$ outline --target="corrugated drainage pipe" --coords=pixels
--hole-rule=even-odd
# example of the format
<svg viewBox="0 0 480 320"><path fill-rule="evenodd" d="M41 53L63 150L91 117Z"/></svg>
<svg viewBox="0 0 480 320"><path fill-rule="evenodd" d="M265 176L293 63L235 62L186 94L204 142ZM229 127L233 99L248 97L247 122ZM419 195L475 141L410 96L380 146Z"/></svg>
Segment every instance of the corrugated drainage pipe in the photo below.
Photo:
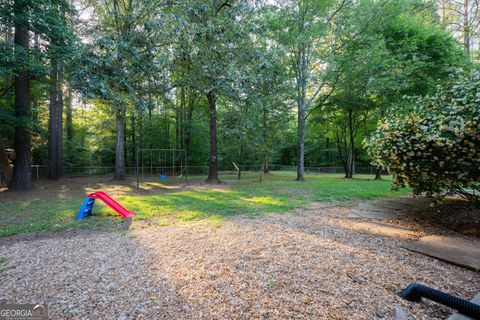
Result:
<svg viewBox="0 0 480 320"><path fill-rule="evenodd" d="M405 299L410 301L417 302L421 301L422 296L423 297L436 302L442 304L451 308L459 311L460 313L475 319L480 319L480 305L471 302L449 294L420 284L412 283L404 289L398 293L399 296Z"/></svg>

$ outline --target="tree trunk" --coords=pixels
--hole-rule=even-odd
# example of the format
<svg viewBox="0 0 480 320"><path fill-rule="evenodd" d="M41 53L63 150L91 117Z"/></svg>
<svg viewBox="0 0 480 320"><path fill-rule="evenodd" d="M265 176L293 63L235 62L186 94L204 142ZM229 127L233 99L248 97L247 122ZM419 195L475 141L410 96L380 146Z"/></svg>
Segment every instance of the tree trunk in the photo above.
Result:
<svg viewBox="0 0 480 320"><path fill-rule="evenodd" d="M182 106L180 116L180 149L184 149L185 147L185 120L187 103L186 94L186 88L182 86Z"/></svg>
<svg viewBox="0 0 480 320"><path fill-rule="evenodd" d="M259 169L259 181L262 182L263 182L264 167L264 163L262 162Z"/></svg>
<svg viewBox="0 0 480 320"><path fill-rule="evenodd" d="M23 68L17 72L15 79L15 118L20 121L16 123L14 140L15 158L12 178L10 188L20 190L24 190L33 188L31 172L31 156L30 152L31 142L31 135L28 126L28 122L30 119L30 85L29 76ZM29 42L28 26L25 17L27 14L26 2L18 0L14 1L14 15L16 16L14 42L16 46L26 51L28 50Z"/></svg>
<svg viewBox="0 0 480 320"><path fill-rule="evenodd" d="M184 86L183 85L180 89L179 105L177 106L176 115L176 146L175 148L179 149L183 149L184 147L184 117L186 101L186 90Z"/></svg>
<svg viewBox="0 0 480 320"><path fill-rule="evenodd" d="M216 96L214 91L207 92L207 97L209 105L210 123L210 150L209 169L209 173L206 182L212 184L217 184L221 183L218 177L218 170L217 147L217 134L216 103Z"/></svg>
<svg viewBox="0 0 480 320"><path fill-rule="evenodd" d="M326 161L325 162L329 164L330 164L330 140L327 136L325 146L326 150L325 159Z"/></svg>
<svg viewBox="0 0 480 320"><path fill-rule="evenodd" d="M464 44L464 48L468 55L470 55L470 33L469 12L469 0L464 0L463 5L463 28Z"/></svg>
<svg viewBox="0 0 480 320"><path fill-rule="evenodd" d="M72 158L73 154L73 149L72 151L73 145L73 127L72 106L72 93L70 89L69 88L67 92L66 105L66 129L67 147L68 157Z"/></svg>
<svg viewBox="0 0 480 320"><path fill-rule="evenodd" d="M376 169L375 180L382 180L382 174L381 176L382 169L381 167L377 167Z"/></svg>
<svg viewBox="0 0 480 320"><path fill-rule="evenodd" d="M240 160L238 168L239 170L238 169L237 179L241 180L242 170L242 163L244 163L244 157L245 151L244 153L245 147L245 143L242 141L240 145L240 154L239 158Z"/></svg>
<svg viewBox="0 0 480 320"><path fill-rule="evenodd" d="M4 186L9 186L11 181L12 175L12 166L8 157L5 147L3 137L0 131L0 170L1 170L0 174L3 173L3 178L2 182ZM13 43L13 38L11 28L7 27L5 34L5 42L9 44ZM10 83L14 81L13 77L8 76L6 79L6 84L10 85Z"/></svg>
<svg viewBox="0 0 480 320"><path fill-rule="evenodd" d="M349 170L347 170L347 160L345 157L345 153L346 154L348 159L348 153L346 133L347 129L342 126L340 128L340 124L335 121L334 120L335 127L333 131L334 135L336 150L337 148L337 156L338 158L341 162L345 173ZM339 122L342 123L343 125L343 122Z"/></svg>
<svg viewBox="0 0 480 320"><path fill-rule="evenodd" d="M304 149L305 127L305 102L303 98L303 101L299 103L298 108L298 145L297 172L297 176L296 181L304 181Z"/></svg>
<svg viewBox="0 0 480 320"><path fill-rule="evenodd" d="M127 123L126 119L127 119L126 113L126 109L124 109L123 112L123 129L124 145L123 143L124 149L124 166L126 167L128 166L127 151L127 134L128 136L127 129Z"/></svg>
<svg viewBox="0 0 480 320"><path fill-rule="evenodd" d="M57 157L58 177L61 177L63 174L63 106L64 108L63 99L63 84L64 62L60 61L58 65L57 98L57 105L56 103L57 111L57 137L56 135L57 141L56 145L57 147Z"/></svg>
<svg viewBox="0 0 480 320"><path fill-rule="evenodd" d="M354 177L353 176L354 156L355 156L354 151L355 151L354 142L354 138L353 117L353 112L350 108L348 111L348 118L349 138L350 142L349 143L349 149L347 163L346 173L345 178L349 179Z"/></svg>
<svg viewBox="0 0 480 320"><path fill-rule="evenodd" d="M33 99L32 104L33 110L31 110L32 118L34 121L38 121L39 108L38 97L34 95L32 101ZM34 35L34 50L36 54L40 54L40 45L39 36L36 32Z"/></svg>
<svg viewBox="0 0 480 320"><path fill-rule="evenodd" d="M180 129L180 118L179 113L180 115L181 102L180 102L176 104L174 109L175 111L175 123L174 140L174 144L173 142L174 149L179 149Z"/></svg>
<svg viewBox="0 0 480 320"><path fill-rule="evenodd" d="M67 97L66 102L66 127L67 141L70 143L74 142L73 141L73 124L72 103L72 93L70 89L68 89Z"/></svg>
<svg viewBox="0 0 480 320"><path fill-rule="evenodd" d="M153 122L152 117L153 101L150 95L149 94L148 101L148 125L146 129L146 132L145 139L147 143L147 148L153 148L152 139L151 141L152 134ZM167 140L167 146L164 148L168 148L168 137ZM166 106L164 103L164 108L166 108ZM165 116L166 118L166 114L165 112ZM168 133L168 128L167 131Z"/></svg>
<svg viewBox="0 0 480 320"><path fill-rule="evenodd" d="M135 118L135 114L133 111L131 114L131 152L131 162L132 164L136 164L136 133Z"/></svg>
<svg viewBox="0 0 480 320"><path fill-rule="evenodd" d="M164 116L164 120L165 132L164 130L165 138L165 148L169 148L169 126L168 112L167 107L168 107L167 102L166 104L164 100L163 106Z"/></svg>
<svg viewBox="0 0 480 320"><path fill-rule="evenodd" d="M125 167L125 161L124 154L125 156L124 147L124 113L123 108L119 108L116 112L116 148L115 167L114 180L125 180L126 176Z"/></svg>
<svg viewBox="0 0 480 320"><path fill-rule="evenodd" d="M12 167L5 148L3 140L3 136L0 135L0 167L1 171L3 174L4 178L3 183L4 181L4 185L8 186L10 183L12 176Z"/></svg>
<svg viewBox="0 0 480 320"><path fill-rule="evenodd" d="M139 148L143 148L144 147L143 140L143 121L144 117L143 116L143 112L141 112L139 116L138 125L138 132Z"/></svg>
<svg viewBox="0 0 480 320"><path fill-rule="evenodd" d="M353 178L353 164L354 152L353 147L351 144L348 151L348 156L346 168L345 178L349 179Z"/></svg>
<svg viewBox="0 0 480 320"><path fill-rule="evenodd" d="M262 126L262 135L263 159L263 173L267 174L269 173L268 162L268 153L267 138L268 140L267 132L268 116L267 109L264 104L263 108L262 119L263 128Z"/></svg>
<svg viewBox="0 0 480 320"><path fill-rule="evenodd" d="M49 142L48 140L49 152L48 179L52 180L56 180L59 178L58 157L58 145L57 147L58 139L58 124L59 122L57 118L58 117L57 98L58 100L57 88L58 64L52 60L50 68L50 92L49 115Z"/></svg>
<svg viewBox="0 0 480 320"><path fill-rule="evenodd" d="M192 135L192 127L193 107L193 103L194 99L191 97L192 93L190 91L189 95L187 113L187 117L186 121L187 121L186 125L185 142L185 147L187 151L187 154L190 154L191 149Z"/></svg>
<svg viewBox="0 0 480 320"><path fill-rule="evenodd" d="M305 52L304 48L299 50L297 77L297 96L298 118L298 133L297 168L297 176L296 181L305 181L304 176L304 150L305 128L306 99L306 88L307 82L306 76L307 70Z"/></svg>
<svg viewBox="0 0 480 320"><path fill-rule="evenodd" d="M63 62L52 61L50 69L50 94L49 117L49 169L48 178L52 180L57 180L62 174L63 144L63 87L62 89L63 81Z"/></svg>

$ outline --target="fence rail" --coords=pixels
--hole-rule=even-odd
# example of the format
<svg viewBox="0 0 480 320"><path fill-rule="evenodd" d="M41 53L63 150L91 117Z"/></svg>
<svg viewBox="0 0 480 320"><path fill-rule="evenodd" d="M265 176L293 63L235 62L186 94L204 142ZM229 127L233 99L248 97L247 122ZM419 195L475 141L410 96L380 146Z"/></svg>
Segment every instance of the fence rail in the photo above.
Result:
<svg viewBox="0 0 480 320"><path fill-rule="evenodd" d="M63 169L63 174L68 177L90 176L94 175L99 176L104 176L113 175L115 170L115 166L65 166ZM152 176L160 173L170 175L180 175L185 166L170 166L164 167L154 166L156 167L149 166L147 167L139 168L139 172L140 176ZM305 174L345 174L344 167L305 167ZM37 181L48 178L48 165L32 165L32 178ZM208 166L188 166L188 171L189 175L208 175ZM286 171L292 172L296 171L296 166L286 165L268 165L269 171ZM355 167L354 174L367 174L374 175L376 171L376 167ZM262 169L260 165L239 165L241 172L257 172ZM221 166L218 168L219 174L236 174L236 170L233 166ZM125 173L129 176L135 177L136 167L128 166ZM382 170L382 174L388 174L387 170ZM1 176L0 181L1 184Z"/></svg>

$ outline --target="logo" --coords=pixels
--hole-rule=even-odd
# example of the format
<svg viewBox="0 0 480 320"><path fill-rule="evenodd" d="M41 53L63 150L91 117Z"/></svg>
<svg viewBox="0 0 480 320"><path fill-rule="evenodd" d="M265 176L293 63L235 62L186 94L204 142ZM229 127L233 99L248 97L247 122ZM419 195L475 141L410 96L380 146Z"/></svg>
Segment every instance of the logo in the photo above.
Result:
<svg viewBox="0 0 480 320"><path fill-rule="evenodd" d="M0 304L0 320L48 320L48 305L44 304Z"/></svg>

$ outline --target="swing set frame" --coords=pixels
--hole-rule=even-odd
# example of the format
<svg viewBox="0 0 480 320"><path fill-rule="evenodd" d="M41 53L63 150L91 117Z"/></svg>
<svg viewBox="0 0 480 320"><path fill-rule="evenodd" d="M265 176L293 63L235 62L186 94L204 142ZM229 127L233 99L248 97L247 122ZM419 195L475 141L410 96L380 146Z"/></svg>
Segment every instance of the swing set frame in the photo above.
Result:
<svg viewBox="0 0 480 320"><path fill-rule="evenodd" d="M188 158L186 149L147 149L137 148L136 159L136 168L135 172L137 183L137 188L140 188L140 176L143 178L147 169L147 176L149 171L149 176L160 175L158 174L164 175L166 170L171 169L173 177L175 174L175 169L179 168L180 177L184 176L186 185L188 182ZM145 166L145 160L144 153L150 154L149 160L149 165ZM154 166L153 164L154 156L153 158L154 152L158 157L158 164ZM175 165L179 157L180 161L180 166ZM167 166L170 157L171 162L171 166ZM163 153L163 158L161 157Z"/></svg>

